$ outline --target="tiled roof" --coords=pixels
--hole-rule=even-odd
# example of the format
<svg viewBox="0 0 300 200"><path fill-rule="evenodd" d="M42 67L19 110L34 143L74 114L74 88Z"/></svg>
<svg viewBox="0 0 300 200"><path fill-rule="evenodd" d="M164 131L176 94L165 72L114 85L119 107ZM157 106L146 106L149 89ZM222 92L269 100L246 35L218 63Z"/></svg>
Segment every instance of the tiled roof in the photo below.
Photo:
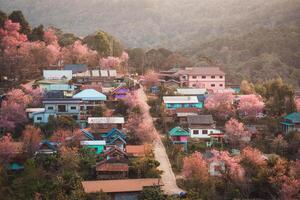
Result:
<svg viewBox="0 0 300 200"><path fill-rule="evenodd" d="M193 67L195 68L190 68L182 70L179 70L177 73L177 74L182 75L222 75L222 76L226 74L222 71L221 71L219 67Z"/></svg>
<svg viewBox="0 0 300 200"><path fill-rule="evenodd" d="M199 109L197 108L177 108L176 111L176 113L198 113L199 111Z"/></svg>
<svg viewBox="0 0 300 200"><path fill-rule="evenodd" d="M189 132L178 126L176 127L175 127L169 131L170 136L189 136Z"/></svg>
<svg viewBox="0 0 300 200"><path fill-rule="evenodd" d="M109 180L89 181L83 181L82 184L85 192L88 193L93 193L102 191L107 193L126 192L135 192L142 191L144 186L161 186L164 184L157 178L147 178L145 179L129 179L113 180Z"/></svg>
<svg viewBox="0 0 300 200"><path fill-rule="evenodd" d="M195 116L187 116L188 125L189 124L213 124L214 122L212 115L197 115Z"/></svg>

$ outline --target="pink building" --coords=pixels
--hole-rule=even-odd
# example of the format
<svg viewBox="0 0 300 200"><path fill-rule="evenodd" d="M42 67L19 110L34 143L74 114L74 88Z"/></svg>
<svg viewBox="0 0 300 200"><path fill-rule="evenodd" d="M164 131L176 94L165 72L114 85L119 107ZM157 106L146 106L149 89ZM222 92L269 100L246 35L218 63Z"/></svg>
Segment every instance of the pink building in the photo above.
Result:
<svg viewBox="0 0 300 200"><path fill-rule="evenodd" d="M219 67L198 67L196 68L187 68L183 70L180 70L176 73L179 77L179 79L181 87L185 87L204 88L210 90L216 91L217 90L225 89L225 72L221 71Z"/></svg>

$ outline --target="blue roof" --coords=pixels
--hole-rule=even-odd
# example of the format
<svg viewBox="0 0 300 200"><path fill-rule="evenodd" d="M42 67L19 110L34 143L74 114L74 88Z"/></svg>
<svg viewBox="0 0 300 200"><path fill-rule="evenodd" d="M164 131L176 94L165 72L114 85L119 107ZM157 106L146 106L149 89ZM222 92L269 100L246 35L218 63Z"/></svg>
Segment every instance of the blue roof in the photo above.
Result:
<svg viewBox="0 0 300 200"><path fill-rule="evenodd" d="M118 135L118 136L111 139L106 142L109 144L113 144L115 140L116 141L118 139L120 139L125 145L126 143L126 141L121 137L123 136Z"/></svg>
<svg viewBox="0 0 300 200"><path fill-rule="evenodd" d="M51 142L47 140L43 140L40 144L40 146L44 145L44 144L48 146L49 148L53 150L57 150L58 143L54 142Z"/></svg>
<svg viewBox="0 0 300 200"><path fill-rule="evenodd" d="M73 74L78 73L84 72L88 70L87 66L84 64L67 64L65 65L64 66L64 70L72 70L72 72Z"/></svg>
<svg viewBox="0 0 300 200"><path fill-rule="evenodd" d="M93 135L89 132L83 129L81 129L81 130L87 138L92 139L90 140L94 140L95 139Z"/></svg>
<svg viewBox="0 0 300 200"><path fill-rule="evenodd" d="M293 123L300 123L300 112L296 112L289 114L284 117L284 119L288 120Z"/></svg>
<svg viewBox="0 0 300 200"><path fill-rule="evenodd" d="M73 98L78 98L84 100L101 100L105 101L107 98L105 94L104 96L104 94L97 91L93 89L85 89L78 93L73 96Z"/></svg>
<svg viewBox="0 0 300 200"><path fill-rule="evenodd" d="M113 129L104 135L103 137L107 137L105 138L111 137L116 134L119 135L124 139L126 138L126 135L122 132L119 130L115 128L113 128Z"/></svg>

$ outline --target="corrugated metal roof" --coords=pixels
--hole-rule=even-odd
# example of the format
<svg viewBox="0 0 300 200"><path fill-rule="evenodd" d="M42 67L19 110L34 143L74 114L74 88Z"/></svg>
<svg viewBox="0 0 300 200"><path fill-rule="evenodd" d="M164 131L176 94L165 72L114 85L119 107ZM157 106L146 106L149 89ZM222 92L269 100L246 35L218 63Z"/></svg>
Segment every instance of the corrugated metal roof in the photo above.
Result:
<svg viewBox="0 0 300 200"><path fill-rule="evenodd" d="M83 146L94 145L106 145L106 142L103 140L92 140L88 141L82 141L79 143Z"/></svg>
<svg viewBox="0 0 300 200"><path fill-rule="evenodd" d="M207 91L206 89L198 88L178 88L177 91L179 94L186 95L201 95L206 93Z"/></svg>
<svg viewBox="0 0 300 200"><path fill-rule="evenodd" d="M187 116L188 125L189 124L213 124L214 122L212 115L197 115L195 116Z"/></svg>
<svg viewBox="0 0 300 200"><path fill-rule="evenodd" d="M105 101L107 99L106 95L103 94L93 89L85 89L78 93L73 96L73 98L78 98L84 100L93 100L91 101L101 100Z"/></svg>
<svg viewBox="0 0 300 200"><path fill-rule="evenodd" d="M226 74L222 71L221 71L219 67L196 67L192 68L188 68L183 70L179 70L177 73L177 74L182 75L224 75Z"/></svg>
<svg viewBox="0 0 300 200"><path fill-rule="evenodd" d="M164 103L197 103L199 102L197 96L164 96L163 99Z"/></svg>
<svg viewBox="0 0 300 200"><path fill-rule="evenodd" d="M300 112L296 112L292 113L284 117L284 119L290 120L292 123L300 123Z"/></svg>
<svg viewBox="0 0 300 200"><path fill-rule="evenodd" d="M91 124L123 124L125 122L124 117L89 117L88 119L88 123Z"/></svg>
<svg viewBox="0 0 300 200"><path fill-rule="evenodd" d="M66 64L64 67L65 70L72 70L72 72L73 74L87 71L88 70L87 65L83 64Z"/></svg>

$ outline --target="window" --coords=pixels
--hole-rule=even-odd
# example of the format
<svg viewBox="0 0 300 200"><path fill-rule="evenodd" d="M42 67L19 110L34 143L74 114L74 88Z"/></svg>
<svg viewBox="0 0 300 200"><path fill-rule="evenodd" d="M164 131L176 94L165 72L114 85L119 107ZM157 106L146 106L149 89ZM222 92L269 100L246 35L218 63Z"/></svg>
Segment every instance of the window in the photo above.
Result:
<svg viewBox="0 0 300 200"><path fill-rule="evenodd" d="M199 130L193 130L193 134L196 135L198 135L199 134Z"/></svg>
<svg viewBox="0 0 300 200"><path fill-rule="evenodd" d="M72 110L76 110L76 106L71 106L70 109Z"/></svg>
<svg viewBox="0 0 300 200"><path fill-rule="evenodd" d="M220 79L224 78L222 77L224 76L220 76Z"/></svg>
<svg viewBox="0 0 300 200"><path fill-rule="evenodd" d="M84 106L80 106L80 111L84 111Z"/></svg>
<svg viewBox="0 0 300 200"><path fill-rule="evenodd" d="M208 130L202 130L202 134L208 134Z"/></svg>
<svg viewBox="0 0 300 200"><path fill-rule="evenodd" d="M219 84L220 87L224 86L222 85L224 84Z"/></svg>
<svg viewBox="0 0 300 200"><path fill-rule="evenodd" d="M206 79L206 76L202 76L202 79Z"/></svg>
<svg viewBox="0 0 300 200"><path fill-rule="evenodd" d="M196 76L192 76L193 79L196 79L198 77Z"/></svg>
<svg viewBox="0 0 300 200"><path fill-rule="evenodd" d="M215 79L215 76L211 76L212 79Z"/></svg>
<svg viewBox="0 0 300 200"><path fill-rule="evenodd" d="M54 110L54 107L53 106L49 106L48 109L49 110Z"/></svg>
<svg viewBox="0 0 300 200"><path fill-rule="evenodd" d="M58 105L58 111L61 112L66 112L66 105Z"/></svg>
<svg viewBox="0 0 300 200"><path fill-rule="evenodd" d="M40 121L42 120L42 117L37 117L37 120Z"/></svg>
<svg viewBox="0 0 300 200"><path fill-rule="evenodd" d="M211 84L211 87L215 87L215 84Z"/></svg>

